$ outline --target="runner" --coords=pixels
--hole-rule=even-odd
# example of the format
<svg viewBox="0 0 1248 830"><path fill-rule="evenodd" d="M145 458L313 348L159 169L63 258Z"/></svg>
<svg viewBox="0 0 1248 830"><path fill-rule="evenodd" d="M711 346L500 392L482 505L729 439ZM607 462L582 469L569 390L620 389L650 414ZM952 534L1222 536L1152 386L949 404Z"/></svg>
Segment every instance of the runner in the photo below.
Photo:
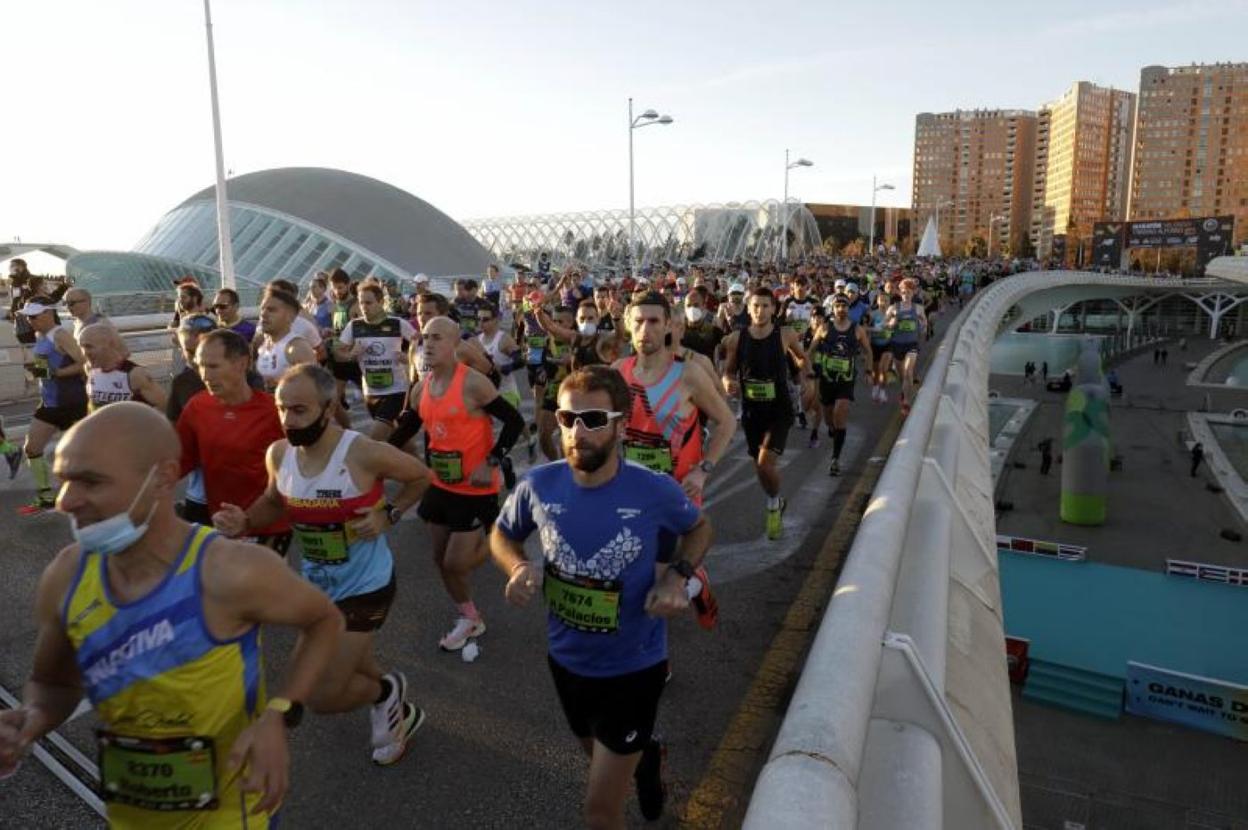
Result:
<svg viewBox="0 0 1248 830"><path fill-rule="evenodd" d="M725 358L722 377L726 391L732 397L741 396L742 423L750 456L753 460L757 477L766 495L766 534L769 539L778 539L782 530L782 517L787 503L780 494L781 486L778 461L785 448L788 433L793 421L793 404L788 394L785 355L790 355L800 370L805 370L805 358L796 332L775 325L775 303L773 293L765 287L754 290L747 305L750 317L750 327L730 333L724 342Z"/></svg>
<svg viewBox="0 0 1248 830"><path fill-rule="evenodd" d="M421 462L399 450L331 423L337 392L332 374L317 365L302 364L289 370L278 383L276 401L287 439L271 444L266 455L268 483L264 493L245 510L227 503L212 518L218 530L232 537L246 534L251 527L268 527L284 517L291 521L302 550L302 574L331 598L346 619L346 631L328 671L307 704L318 713L341 713L369 705L373 762L386 766L401 760L412 736L426 718L423 710L407 701L407 680L401 672L381 672L374 653L374 634L383 626L396 593L396 576L385 534L429 487L429 471ZM386 480L403 484L393 501L387 501L383 487Z"/></svg>
<svg viewBox="0 0 1248 830"><path fill-rule="evenodd" d="M182 445L182 475L186 476L198 468L202 470L206 500L210 516L220 510L223 503L250 504L263 493L267 485L266 452L270 444L283 438L284 434L273 396L266 392L252 389L248 383L249 348L240 335L227 329L218 329L201 335L195 358L207 391L196 395L185 405L175 426ZM282 519L269 526L256 528L248 535L283 556L288 548L291 537L288 523Z"/></svg>
<svg viewBox="0 0 1248 830"><path fill-rule="evenodd" d="M340 426L349 427L351 422L346 396L346 386L349 381L362 389L362 379L359 363L353 360L339 360L335 358L335 341L350 320L358 316L358 306L349 277L341 268L335 268L330 275L330 325L322 328L320 332L326 345L327 357L327 367L334 376L338 392L338 403L334 415Z"/></svg>
<svg viewBox="0 0 1248 830"><path fill-rule="evenodd" d="M679 315L683 320L684 332L677 342L682 345L705 357L713 364L716 359L720 343L724 336L723 330L718 327L708 309L709 293L705 287L700 285L694 287L685 297L683 303L683 315Z"/></svg>
<svg viewBox="0 0 1248 830"><path fill-rule="evenodd" d="M438 643L443 650L455 652L487 629L472 599L470 576L488 554L485 536L498 514L499 466L523 430L524 420L485 376L456 360L460 329L451 319L438 317L423 326L427 374L413 387L390 443L401 448L425 426L425 460L436 476L420 503L418 515L425 520L431 536L434 558L446 589L459 613L450 631ZM502 430L492 447L491 417L502 422Z"/></svg>
<svg viewBox="0 0 1248 830"><path fill-rule="evenodd" d="M73 333L76 340L79 338L84 328L97 323L112 324L103 314L93 311L92 296L85 288L73 287L66 291L63 298L63 303L68 313L73 319Z"/></svg>
<svg viewBox="0 0 1248 830"><path fill-rule="evenodd" d="M172 508L179 466L178 438L167 421L150 407L126 401L102 408L68 431L57 450L58 508L70 516L75 542L62 549L42 573L34 604L38 629L33 666L21 708L0 713L0 777L12 772L33 743L69 719L85 693L103 727L97 731L99 769L110 828L267 828L289 786L288 730L298 724L303 707L339 644L342 619L328 599L271 556L179 519ZM287 625L299 631L280 696L266 699L260 625Z"/></svg>
<svg viewBox="0 0 1248 830"><path fill-rule="evenodd" d="M264 379L268 389L274 389L278 381L289 367L302 363L316 363L317 359L314 346L304 337L292 329L295 321L299 316L301 307L296 295L281 288L269 286L261 298L260 321L261 341L257 351L256 368Z"/></svg>
<svg viewBox="0 0 1248 830"><path fill-rule="evenodd" d="M28 320L36 335L32 362L25 364L26 371L39 382L40 404L35 411L25 439L25 452L36 486L36 496L34 501L17 509L20 515L35 516L54 508L54 491L51 485L49 465L43 454L48 443L57 432L67 430L87 414L87 400L83 373L85 360L80 348L69 331L62 328L51 301L47 296L38 295L31 298L17 313Z"/></svg>
<svg viewBox="0 0 1248 830"><path fill-rule="evenodd" d="M559 459L560 445L555 442L554 435L556 425L554 413L557 408L557 393L559 385L571 370L572 350L565 342L548 333L544 333L543 374L542 396L535 400L535 415L538 443L545 458L550 461ZM575 330L575 318L573 310L565 306L557 306L552 317L546 315L539 304L534 305L533 314L535 324L542 332L540 319L544 317L564 330Z"/></svg>
<svg viewBox="0 0 1248 830"><path fill-rule="evenodd" d="M579 302L575 314L575 327L569 327L552 318L540 307L534 312L539 324L556 343L568 345L571 350L567 367L569 371L589 365L609 364L618 359L623 339L628 336L626 331L620 330L600 331L598 327L600 314L594 299L584 299Z"/></svg>
<svg viewBox="0 0 1248 830"><path fill-rule="evenodd" d="M913 403L915 370L917 365L921 338L928 323L923 307L914 301L918 281L906 277L900 284L901 301L889 308L886 324L891 333L890 349L894 360L901 364L902 388L900 406L903 416L908 414Z"/></svg>
<svg viewBox="0 0 1248 830"><path fill-rule="evenodd" d="M438 317L450 318L450 304L444 296L435 292L418 295L416 312L418 333L422 332L426 323ZM482 347L480 341L475 338L461 340L455 350L456 360L488 376L492 368L491 360ZM423 358L423 336L416 342L415 359L409 361L412 383L417 382L426 373Z"/></svg>
<svg viewBox="0 0 1248 830"><path fill-rule="evenodd" d="M229 288L221 288L214 297L211 309L216 315L221 327L235 331L249 343L254 340L256 332L256 326L252 321L245 319L241 316L241 301L237 292Z"/></svg>
<svg viewBox="0 0 1248 830"><path fill-rule="evenodd" d="M165 408L166 396L164 388L153 380L146 368L139 366L129 359L129 352L119 333L110 323L95 323L85 327L79 337L79 345L83 352L88 369L86 387L89 409L93 410L114 402L133 400L161 409Z"/></svg>
<svg viewBox="0 0 1248 830"><path fill-rule="evenodd" d="M780 316L783 326L797 333L802 347L807 349L811 341L812 318L819 307L817 300L809 294L809 284L805 275L799 275L792 281L792 294L782 302ZM798 424L801 429L806 429L808 424L807 412L813 412L813 420L809 425L811 430L808 446L812 449L817 448L821 413L814 398L803 395L802 374L791 358L788 362L789 396L799 401L799 406L797 414Z"/></svg>
<svg viewBox="0 0 1248 830"><path fill-rule="evenodd" d="M876 292L875 308L871 310L869 320L871 349L874 371L872 375L872 399L879 403L887 403L888 398L886 386L888 373L892 362L892 356L890 344L891 332L887 325L888 310L892 304L892 297L884 291Z"/></svg>
<svg viewBox="0 0 1248 830"><path fill-rule="evenodd" d="M816 320L814 337L808 351L809 378L817 382L819 399L833 444L833 453L829 475L840 476L840 458L846 437L850 405L853 400L859 352L864 356L868 377L874 373L871 345L865 329L850 318L849 311L851 304L849 297L843 294L833 295L831 320L821 315Z"/></svg>
<svg viewBox="0 0 1248 830"><path fill-rule="evenodd" d="M463 337L468 338L475 338L479 331L479 314L481 309L485 304L485 300L478 296L478 283L474 279L467 278L456 281L456 296L453 306L454 313L453 317L458 321Z"/></svg>
<svg viewBox="0 0 1248 830"><path fill-rule="evenodd" d="M393 430L395 420L403 409L408 385L407 355L403 347L416 339L416 331L406 318L387 314L384 304L384 293L380 284L367 280L358 287L357 295L361 317L351 320L338 334L334 347L337 360L355 359L360 367L367 410L374 421L369 437L383 442Z"/></svg>
<svg viewBox="0 0 1248 830"><path fill-rule="evenodd" d="M740 282L729 285L727 301L720 304L717 314L716 322L725 336L732 332L748 327L750 319L749 313L745 306L745 287Z"/></svg>
<svg viewBox="0 0 1248 830"><path fill-rule="evenodd" d="M500 395L518 411L521 400L518 384L513 373L525 365L520 348L509 334L502 330L498 309L491 305L485 305L479 310L477 318L481 328L477 338L484 350L489 356L497 376L497 385Z"/></svg>
<svg viewBox="0 0 1248 830"><path fill-rule="evenodd" d="M621 417L630 407L629 391L618 373L598 365L576 371L565 380L558 396L561 439L567 460L533 469L508 499L490 541L495 563L509 578L504 594L511 603L525 606L540 588L548 604L548 663L568 724L589 758L589 779L583 809L588 827L624 827L630 777L634 780L643 817L652 821L662 816L666 794L661 772L666 748L653 731L667 670L667 619L687 609L687 581L701 563L711 540L710 522L670 478L621 461L618 445L624 434ZM523 541L540 528L543 573L526 558ZM672 558L664 560L660 538L664 533L680 537Z"/></svg>

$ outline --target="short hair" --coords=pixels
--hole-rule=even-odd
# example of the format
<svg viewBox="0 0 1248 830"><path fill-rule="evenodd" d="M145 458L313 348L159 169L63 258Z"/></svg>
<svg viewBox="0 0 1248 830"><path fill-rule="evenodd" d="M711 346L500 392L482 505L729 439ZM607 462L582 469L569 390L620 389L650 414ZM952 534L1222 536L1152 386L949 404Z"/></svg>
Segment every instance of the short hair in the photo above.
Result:
<svg viewBox="0 0 1248 830"><path fill-rule="evenodd" d="M200 348L211 343L218 343L222 346L224 354L227 359L250 358L250 347L246 339L236 332L230 329L219 328L205 334L201 339L199 344Z"/></svg>
<svg viewBox="0 0 1248 830"><path fill-rule="evenodd" d="M439 293L432 292L425 294L419 295L417 300L418 304L428 304L432 303L436 306L439 316L449 316L450 312L450 304L446 297Z"/></svg>
<svg viewBox="0 0 1248 830"><path fill-rule="evenodd" d="M359 285L358 293L368 292L373 294L376 301L381 302L384 300L384 290L382 286L375 282L364 282Z"/></svg>
<svg viewBox="0 0 1248 830"><path fill-rule="evenodd" d="M212 331L217 328L217 320L209 314L203 313L195 313L181 317L179 325L179 331L204 333Z"/></svg>
<svg viewBox="0 0 1248 830"><path fill-rule="evenodd" d="M560 304L554 310L554 315L563 314L575 314L574 309L570 306Z"/></svg>
<svg viewBox="0 0 1248 830"><path fill-rule="evenodd" d="M341 267L337 267L330 273L329 278L330 282L338 284L346 283L350 284L350 277Z"/></svg>
<svg viewBox="0 0 1248 830"><path fill-rule="evenodd" d="M629 389L623 377L617 370L605 365L590 365L578 369L569 374L560 384L558 393L561 397L564 392L580 392L585 393L606 392L610 399L612 410L625 413L629 412L631 401Z"/></svg>
<svg viewBox="0 0 1248 830"><path fill-rule="evenodd" d="M478 284L476 280L471 278L466 278L461 280L460 279L460 284L464 290L474 290L478 288Z"/></svg>
<svg viewBox="0 0 1248 830"><path fill-rule="evenodd" d="M709 299L710 292L707 286L703 285L699 285L693 287L689 293L692 295L697 295L705 301Z"/></svg>
<svg viewBox="0 0 1248 830"><path fill-rule="evenodd" d="M294 282L283 278L278 278L268 281L266 289L272 289L276 288L297 296L298 292L298 288Z"/></svg>
<svg viewBox="0 0 1248 830"><path fill-rule="evenodd" d="M196 298L197 302L202 302L204 296L202 290L196 285L188 283L184 283L178 286L179 293L184 292L191 295Z"/></svg>
<svg viewBox="0 0 1248 830"><path fill-rule="evenodd" d="M311 285L319 285L323 287L328 287L328 280L323 273L319 273L311 279Z"/></svg>
<svg viewBox="0 0 1248 830"><path fill-rule="evenodd" d="M496 320L501 316L498 308L493 302L485 301L478 306L478 313L484 311L489 312Z"/></svg>
<svg viewBox="0 0 1248 830"><path fill-rule="evenodd" d="M234 289L230 288L221 288L216 292L220 295L224 295L232 305L240 305L240 297Z"/></svg>
<svg viewBox="0 0 1248 830"><path fill-rule="evenodd" d="M321 366L313 363L302 363L291 367L284 372L278 382L279 387L295 379L306 378L312 382L316 390L318 400L322 407L328 407L337 400L337 383L332 373Z"/></svg>
<svg viewBox="0 0 1248 830"><path fill-rule="evenodd" d="M763 297L768 299L774 304L776 300L774 292L769 288L765 286L761 286L756 288L750 293L750 297Z"/></svg>
<svg viewBox="0 0 1248 830"><path fill-rule="evenodd" d="M597 306L595 302L592 298L587 298L580 301L577 306L577 309L584 308L591 308L597 311Z"/></svg>
<svg viewBox="0 0 1248 830"><path fill-rule="evenodd" d="M270 298L275 299L297 311L301 310L302 306L295 294L275 285L271 284L266 288L262 301Z"/></svg>
<svg viewBox="0 0 1248 830"><path fill-rule="evenodd" d="M17 265L24 269L28 268L27 263L24 259L20 258L15 258L10 261L13 265Z"/></svg>
<svg viewBox="0 0 1248 830"><path fill-rule="evenodd" d="M671 315L671 304L665 296L657 291L650 290L639 296L634 295L630 306L643 306L647 305L660 306L663 310L664 319L670 319Z"/></svg>

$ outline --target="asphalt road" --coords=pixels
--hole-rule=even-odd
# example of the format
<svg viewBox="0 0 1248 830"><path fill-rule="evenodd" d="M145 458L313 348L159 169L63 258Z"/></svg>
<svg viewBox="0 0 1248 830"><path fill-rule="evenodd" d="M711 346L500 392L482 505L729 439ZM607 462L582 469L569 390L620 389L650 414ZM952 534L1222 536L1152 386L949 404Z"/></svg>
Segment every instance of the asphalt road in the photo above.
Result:
<svg viewBox="0 0 1248 830"><path fill-rule="evenodd" d="M407 757L394 768L379 769L370 763L367 712L308 718L292 737L293 785L283 811L284 826L303 828L347 826L577 828L587 766L565 723L544 661L544 614L539 605L519 610L503 602L503 577L489 564L475 577L476 600L490 628L479 641L481 655L472 665L437 649L437 641L453 621L453 609L432 566L425 528L413 512L389 534L398 572L398 598L376 642L381 665L406 672L414 698L429 714ZM705 500L716 538L707 563L720 604L720 625L712 633L701 630L690 616L670 626L674 677L663 698L657 727L668 741L669 811L656 827L678 826L687 795L699 784L843 503L867 460L897 407L872 404L867 387L860 383L839 479L827 476L831 440L825 436L819 449L807 448L807 434L794 427L782 463L785 494L789 501L784 538L768 542L763 532L763 499L739 432L729 453L711 477ZM0 482L0 531L9 542L0 549L0 685L17 692L28 674L34 639L32 596L41 568L70 535L66 518L55 514L21 519L13 511L33 496L29 472L25 468L14 482ZM13 779L0 783L0 827L77 828L100 826L81 801L31 758ZM293 637L276 629L264 633L270 683L277 683ZM59 732L92 757L94 716L89 711L61 728ZM732 746L746 765L762 766L768 745ZM738 826L749 792L742 792L718 824ZM514 454L521 472L529 465L523 445ZM799 667L795 659L782 699L786 701ZM630 824L645 824L631 801ZM777 724L783 711L768 714Z"/></svg>

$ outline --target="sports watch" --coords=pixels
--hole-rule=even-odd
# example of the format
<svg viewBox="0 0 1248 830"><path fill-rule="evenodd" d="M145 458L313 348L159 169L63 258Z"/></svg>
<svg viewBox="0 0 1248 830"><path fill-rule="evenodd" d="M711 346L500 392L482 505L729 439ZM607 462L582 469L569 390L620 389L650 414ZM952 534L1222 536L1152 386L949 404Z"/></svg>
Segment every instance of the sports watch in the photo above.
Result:
<svg viewBox="0 0 1248 830"><path fill-rule="evenodd" d="M707 459L702 459L696 467L702 472L708 474L714 469L715 463Z"/></svg>
<svg viewBox="0 0 1248 830"><path fill-rule="evenodd" d="M403 511L386 501L383 508L388 522L393 526L398 524L402 517Z"/></svg>
<svg viewBox="0 0 1248 830"><path fill-rule="evenodd" d="M284 724L287 729L293 729L299 725L303 717L304 707L302 703L281 697L273 697L268 700L265 709L281 713Z"/></svg>
<svg viewBox="0 0 1248 830"><path fill-rule="evenodd" d="M682 576L686 580L690 579L694 576L695 570L694 566L686 559L680 559L670 564L670 569Z"/></svg>

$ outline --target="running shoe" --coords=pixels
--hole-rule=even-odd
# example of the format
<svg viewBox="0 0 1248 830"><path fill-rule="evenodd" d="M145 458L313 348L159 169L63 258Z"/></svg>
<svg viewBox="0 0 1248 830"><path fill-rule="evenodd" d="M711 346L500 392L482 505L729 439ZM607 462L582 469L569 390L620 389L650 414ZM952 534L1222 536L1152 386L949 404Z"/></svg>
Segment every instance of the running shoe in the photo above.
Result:
<svg viewBox="0 0 1248 830"><path fill-rule="evenodd" d="M663 781L663 773L666 757L666 745L656 736L651 738L642 751L642 756L634 773L635 782L640 810L646 821L656 821L662 816L666 798L666 787Z"/></svg>
<svg viewBox="0 0 1248 830"><path fill-rule="evenodd" d="M782 529L782 518L787 505L785 498L780 498L780 506L776 509L768 509L766 513L766 535L769 540L775 540L781 537Z"/></svg>
<svg viewBox="0 0 1248 830"><path fill-rule="evenodd" d="M807 429L807 420L806 413L803 411L798 413L798 421L800 429Z"/></svg>
<svg viewBox="0 0 1248 830"><path fill-rule="evenodd" d="M445 651L457 651L463 648L470 639L481 636L486 630L485 622L481 619L474 620L466 617L459 617L453 627L439 642L439 647Z"/></svg>
<svg viewBox="0 0 1248 830"><path fill-rule="evenodd" d="M811 430L808 442L808 448L815 449L819 447L820 441L817 428Z"/></svg>
<svg viewBox="0 0 1248 830"><path fill-rule="evenodd" d="M55 510L55 502L50 500L37 499L26 505L20 507L16 510L20 515L29 517L36 516Z"/></svg>
<svg viewBox="0 0 1248 830"><path fill-rule="evenodd" d="M370 708L371 744L374 749L380 749L394 742L399 734L399 727L403 718L407 689L407 682L404 674L400 672L389 672L382 676L389 683L390 693L383 702L373 704Z"/></svg>
<svg viewBox="0 0 1248 830"><path fill-rule="evenodd" d="M884 386L880 386L879 391L879 402L882 404L886 404L888 401L888 394L886 389Z"/></svg>
<svg viewBox="0 0 1248 830"><path fill-rule="evenodd" d="M4 455L9 467L9 476L10 480L15 478L21 467L24 453L21 448L6 441L0 448Z"/></svg>
<svg viewBox="0 0 1248 830"><path fill-rule="evenodd" d="M536 457L537 435L535 426L530 433L527 442L528 459L530 463L534 462Z"/></svg>
<svg viewBox="0 0 1248 830"><path fill-rule="evenodd" d="M385 746L374 749L372 755L373 762L378 765L393 765L404 757L409 747L411 739L424 722L426 717L424 710L420 707L409 703L403 703L404 715L398 731L398 737L393 741Z"/></svg>
<svg viewBox="0 0 1248 830"><path fill-rule="evenodd" d="M701 583L700 590L692 599L697 621L702 628L709 631L716 627L718 616L718 604L709 583L709 576L704 566L698 566L695 570L695 576Z"/></svg>
<svg viewBox="0 0 1248 830"><path fill-rule="evenodd" d="M831 461L829 472L829 475L835 477L840 475L841 471L839 461L840 460L834 457Z"/></svg>

